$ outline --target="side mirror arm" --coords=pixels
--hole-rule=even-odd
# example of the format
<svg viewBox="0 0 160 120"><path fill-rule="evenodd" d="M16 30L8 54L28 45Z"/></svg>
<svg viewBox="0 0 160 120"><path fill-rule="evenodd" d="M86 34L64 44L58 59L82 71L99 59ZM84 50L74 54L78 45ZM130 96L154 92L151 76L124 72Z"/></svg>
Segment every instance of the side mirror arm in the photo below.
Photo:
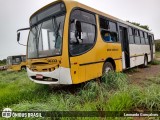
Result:
<svg viewBox="0 0 160 120"><path fill-rule="evenodd" d="M20 45L27 46L23 44L22 44L18 41L20 41L20 31L27 30L31 29L30 28L30 27L26 28L25 28L17 30L17 41Z"/></svg>

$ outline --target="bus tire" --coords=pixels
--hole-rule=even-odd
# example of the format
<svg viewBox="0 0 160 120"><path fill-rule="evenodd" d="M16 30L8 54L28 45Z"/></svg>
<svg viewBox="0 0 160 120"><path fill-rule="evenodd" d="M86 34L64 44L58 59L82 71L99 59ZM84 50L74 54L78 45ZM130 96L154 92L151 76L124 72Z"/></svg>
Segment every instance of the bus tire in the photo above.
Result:
<svg viewBox="0 0 160 120"><path fill-rule="evenodd" d="M24 65L23 67L22 65L21 70L26 71L26 67Z"/></svg>
<svg viewBox="0 0 160 120"><path fill-rule="evenodd" d="M144 57L144 62L143 67L147 67L148 65L148 58L146 54Z"/></svg>
<svg viewBox="0 0 160 120"><path fill-rule="evenodd" d="M114 69L113 65L109 62L105 62L104 66L103 67L103 74L108 74L108 72L113 71L114 71Z"/></svg>

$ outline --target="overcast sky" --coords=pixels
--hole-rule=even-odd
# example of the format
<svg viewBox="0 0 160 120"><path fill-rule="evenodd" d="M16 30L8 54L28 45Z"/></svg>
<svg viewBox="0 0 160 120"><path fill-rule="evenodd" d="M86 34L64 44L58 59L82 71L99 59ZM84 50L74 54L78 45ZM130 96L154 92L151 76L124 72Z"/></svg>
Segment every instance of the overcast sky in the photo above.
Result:
<svg viewBox="0 0 160 120"><path fill-rule="evenodd" d="M0 0L0 6L1 4L0 11L0 60L6 58L6 57L11 55L26 54L26 47L20 46L16 41L16 33L17 29L23 28L29 26L29 17L36 11L40 8L55 0ZM160 6L160 0L76 0L78 1L89 6L119 18L126 21L127 20L134 22L137 22L141 24L148 25L154 34L155 35L155 39L159 39L160 37L160 9L159 4ZM26 33L20 32L22 33L21 42L25 44L26 44L27 38Z"/></svg>

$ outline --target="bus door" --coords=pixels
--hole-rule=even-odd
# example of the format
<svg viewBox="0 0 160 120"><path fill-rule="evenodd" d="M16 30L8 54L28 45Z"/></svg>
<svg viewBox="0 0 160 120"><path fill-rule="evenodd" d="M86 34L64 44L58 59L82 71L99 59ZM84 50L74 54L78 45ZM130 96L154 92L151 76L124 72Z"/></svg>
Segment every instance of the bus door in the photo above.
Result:
<svg viewBox="0 0 160 120"><path fill-rule="evenodd" d="M122 46L122 57L123 65L123 69L126 69L130 67L130 60L129 45L128 34L128 30L127 26L123 25L120 25L119 28L120 33L119 34L119 38L121 42Z"/></svg>
<svg viewBox="0 0 160 120"><path fill-rule="evenodd" d="M152 62L153 60L153 42L152 44L153 40L151 35L148 36L150 48L151 60Z"/></svg>

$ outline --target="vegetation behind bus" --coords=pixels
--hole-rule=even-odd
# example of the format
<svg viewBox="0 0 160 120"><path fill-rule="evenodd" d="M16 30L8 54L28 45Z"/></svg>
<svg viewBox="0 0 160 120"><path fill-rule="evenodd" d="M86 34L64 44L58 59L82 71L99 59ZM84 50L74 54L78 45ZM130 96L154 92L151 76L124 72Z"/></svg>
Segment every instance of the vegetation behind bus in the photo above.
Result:
<svg viewBox="0 0 160 120"><path fill-rule="evenodd" d="M6 65L6 59L2 59L4 60L0 60L0 65Z"/></svg>
<svg viewBox="0 0 160 120"><path fill-rule="evenodd" d="M155 40L155 45L156 51L159 51L160 53L160 40Z"/></svg>
<svg viewBox="0 0 160 120"><path fill-rule="evenodd" d="M139 23L127 21L128 22L139 27L140 27L149 31L151 31L148 25L142 25Z"/></svg>

